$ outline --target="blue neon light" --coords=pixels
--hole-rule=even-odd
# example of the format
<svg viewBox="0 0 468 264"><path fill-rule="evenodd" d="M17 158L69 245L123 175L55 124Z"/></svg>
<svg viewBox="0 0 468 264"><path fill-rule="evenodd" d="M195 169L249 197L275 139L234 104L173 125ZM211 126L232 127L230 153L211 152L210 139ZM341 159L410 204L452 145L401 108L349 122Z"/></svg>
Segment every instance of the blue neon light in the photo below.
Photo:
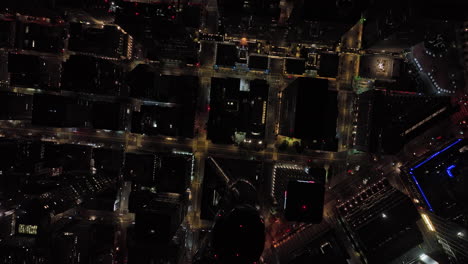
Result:
<svg viewBox="0 0 468 264"><path fill-rule="evenodd" d="M285 194L284 204L283 208L286 209L287 197L287 191L285 191L284 196Z"/></svg>
<svg viewBox="0 0 468 264"><path fill-rule="evenodd" d="M433 210L432 207L425 194L416 178L413 174L414 173L410 172L415 183L424 199L429 208L429 209L432 213Z"/></svg>
<svg viewBox="0 0 468 264"><path fill-rule="evenodd" d="M428 158L422 162L418 164L412 168L410 168L410 173L416 185L424 199L429 208L429 209L432 213L433 209L424 192L412 171L418 168L434 158L452 147L461 141L463 139L457 139L457 140L448 146L432 155ZM451 171L455 166L456 165L452 165L447 168L447 173L449 176L453 178Z"/></svg>
<svg viewBox="0 0 468 264"><path fill-rule="evenodd" d="M307 181L301 180L297 180L297 182L306 183L315 183L315 181Z"/></svg>
<svg viewBox="0 0 468 264"><path fill-rule="evenodd" d="M440 154L444 152L453 146L461 141L463 139L457 139L456 141L440 151L439 151L432 155L428 158L414 167L409 170L413 170L421 166L429 161Z"/></svg>
<svg viewBox="0 0 468 264"><path fill-rule="evenodd" d="M454 165L449 166L446 170L447 174L450 176L448 177L454 178L453 174L452 174L451 170L457 166Z"/></svg>

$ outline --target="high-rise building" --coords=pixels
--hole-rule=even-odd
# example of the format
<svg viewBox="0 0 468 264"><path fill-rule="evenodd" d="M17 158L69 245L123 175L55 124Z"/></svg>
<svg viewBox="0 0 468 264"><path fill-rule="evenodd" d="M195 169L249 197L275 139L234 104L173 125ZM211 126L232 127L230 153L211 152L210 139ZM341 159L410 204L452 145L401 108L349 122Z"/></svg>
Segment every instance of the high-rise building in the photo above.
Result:
<svg viewBox="0 0 468 264"><path fill-rule="evenodd" d="M19 54L10 53L8 57L8 70L10 77L10 83L15 86L20 86L35 87L41 85L41 65L43 61L39 56Z"/></svg>
<svg viewBox="0 0 468 264"><path fill-rule="evenodd" d="M467 203L468 199L466 191L468 181L466 176L468 171L468 153L466 150L467 141L460 139L456 139L436 152L430 154L403 171L405 178L409 183L409 190L418 206L426 210L424 219L430 231L435 232L439 242L447 254L457 263L466 263L468 260L468 244L466 240L468 225Z"/></svg>
<svg viewBox="0 0 468 264"><path fill-rule="evenodd" d="M3 20L0 21L0 46L4 48L13 48L15 44L16 23L16 22L11 16L10 18Z"/></svg>
<svg viewBox="0 0 468 264"><path fill-rule="evenodd" d="M325 220L318 224L301 224L296 228L275 241L273 245L275 254L265 254L264 258L267 263L275 262L273 260L278 259L280 263L289 263L293 264L308 263L327 264L331 263L338 264L347 264L350 258L343 245L343 241L337 235L337 231L333 229L331 224Z"/></svg>
<svg viewBox="0 0 468 264"><path fill-rule="evenodd" d="M354 141L354 145L356 149L373 153L380 153L393 154L399 152L402 148L404 144L449 115L454 112L448 97L425 96L417 93L399 92L383 90L373 90L362 93L358 96L357 109L357 123L354 123L358 128Z"/></svg>
<svg viewBox="0 0 468 264"><path fill-rule="evenodd" d="M65 45L64 37L66 36L64 22L56 24L51 23L50 24L50 19L30 16L28 20L17 20L16 37L16 48L20 49L54 53L63 52ZM49 22L44 22L48 20Z"/></svg>
<svg viewBox="0 0 468 264"><path fill-rule="evenodd" d="M39 125L57 127L89 127L89 116L91 109L89 102L82 99L46 94L39 94L35 93L33 98L32 125Z"/></svg>
<svg viewBox="0 0 468 264"><path fill-rule="evenodd" d="M75 55L71 55L67 61L63 63L63 70L61 76L61 89L70 91L119 96L124 96L128 95L128 91L123 82L124 76L123 68L113 62L102 58L97 58L93 56ZM77 74L78 71L81 74Z"/></svg>
<svg viewBox="0 0 468 264"><path fill-rule="evenodd" d="M323 219L324 200L325 188L323 183L312 181L289 181L285 195L284 210L285 208L285 218L289 221L293 221L311 223L320 223Z"/></svg>
<svg viewBox="0 0 468 264"><path fill-rule="evenodd" d="M337 141L336 134L338 110L337 105L337 91L328 91L328 80L324 79L308 78L298 78L289 85L282 93L281 105L279 134L285 136L301 139L304 145L314 149L337 151Z"/></svg>
<svg viewBox="0 0 468 264"><path fill-rule="evenodd" d="M113 176L117 178L120 176L123 164L124 158L124 153L123 149L98 148L94 148L93 151L93 155L94 167L98 173L108 174Z"/></svg>
<svg viewBox="0 0 468 264"><path fill-rule="evenodd" d="M110 130L119 131L125 130L126 126L126 115L129 108L124 104L116 102L117 103L103 102L94 102L92 106L91 121L93 128L98 129L105 129Z"/></svg>
<svg viewBox="0 0 468 264"><path fill-rule="evenodd" d="M0 239L2 240L7 238L15 234L15 223L16 215L13 209L8 211L3 210L1 211L0 212Z"/></svg>
<svg viewBox="0 0 468 264"><path fill-rule="evenodd" d="M285 209L286 205L286 200L288 185L290 181L299 182L316 182L322 184L325 182L326 170L323 168L311 168L304 166L296 164L275 164L273 170L272 188L271 193L279 207Z"/></svg>
<svg viewBox="0 0 468 264"><path fill-rule="evenodd" d="M278 0L248 0L244 1L240 0L235 0L231 1L227 0L218 0L218 5L220 10L223 17L248 17L252 15L259 17L267 17L271 20L276 21L279 19L280 11L279 5L280 1Z"/></svg>
<svg viewBox="0 0 468 264"><path fill-rule="evenodd" d="M166 60L169 62L179 61L182 65L191 64L195 64L198 60L198 55L197 51L199 46L197 42L193 41L193 31L185 28L185 26L182 22L182 12L178 12L179 8L174 2L152 1L143 1L137 2L131 1L124 1L119 3L116 9L116 23L132 36L138 42L144 44L147 58L153 60Z"/></svg>
<svg viewBox="0 0 468 264"><path fill-rule="evenodd" d="M123 170L123 176L125 180L129 181L133 181L134 184L145 186L154 186L156 177L156 172L157 168L161 166L160 160L155 154L149 153L125 153L125 160Z"/></svg>
<svg viewBox="0 0 468 264"><path fill-rule="evenodd" d="M0 92L0 119L5 120L26 120L32 118L32 96L24 94L8 92Z"/></svg>
<svg viewBox="0 0 468 264"><path fill-rule="evenodd" d="M354 247L362 253L367 263L387 263L404 254L416 246L423 243L423 237L416 223L421 217L409 197L394 188L389 183L385 178L363 190L348 200L341 203L337 206L338 212L344 224L345 229L354 245Z"/></svg>
<svg viewBox="0 0 468 264"><path fill-rule="evenodd" d="M459 48L463 51L463 62L465 71L465 80L468 79L468 21L467 21L462 24L462 25L459 30L460 38ZM468 93L468 88L466 85L465 88L465 93Z"/></svg>
<svg viewBox="0 0 468 264"><path fill-rule="evenodd" d="M160 193L152 196L151 199L143 201L142 199L135 209L135 228L137 240L149 243L166 243L171 240L182 222L187 212L187 196L173 193Z"/></svg>
<svg viewBox="0 0 468 264"><path fill-rule="evenodd" d="M133 39L129 34L119 27L107 25L101 26L89 26L84 23L70 23L70 36L68 49L75 52L86 54L90 54L104 58L111 59L119 59L123 58L128 59L132 59L133 45Z"/></svg>
<svg viewBox="0 0 468 264"><path fill-rule="evenodd" d="M259 260L264 248L265 240L265 227L264 222L259 213L258 209L258 196L257 191L253 184L247 179L238 178L239 175L231 175L225 171L219 162L210 156L206 161L207 170L210 167L212 180L217 182L215 189L208 185L204 179L204 192L208 192L213 191L218 198L213 201L216 205L208 209L216 211L214 215L214 226L212 231L204 241L194 258L194 263L221 263L225 264L244 263L253 263Z"/></svg>
<svg viewBox="0 0 468 264"><path fill-rule="evenodd" d="M437 241L441 246L447 256L451 259L453 263L462 264L468 262L468 241L465 239L468 233L468 229L466 227L451 221L447 221L447 219L430 212L427 212L426 215L429 222L433 229L432 231L436 233Z"/></svg>

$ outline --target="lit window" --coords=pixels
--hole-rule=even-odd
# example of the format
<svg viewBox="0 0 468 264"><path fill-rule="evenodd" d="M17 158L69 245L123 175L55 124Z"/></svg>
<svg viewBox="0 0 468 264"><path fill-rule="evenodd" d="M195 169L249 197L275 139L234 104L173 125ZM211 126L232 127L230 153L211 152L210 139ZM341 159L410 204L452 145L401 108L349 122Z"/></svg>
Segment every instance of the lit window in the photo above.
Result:
<svg viewBox="0 0 468 264"><path fill-rule="evenodd" d="M18 233L22 234L35 235L37 234L37 230L38 226L36 225L29 225L19 224L18 229Z"/></svg>

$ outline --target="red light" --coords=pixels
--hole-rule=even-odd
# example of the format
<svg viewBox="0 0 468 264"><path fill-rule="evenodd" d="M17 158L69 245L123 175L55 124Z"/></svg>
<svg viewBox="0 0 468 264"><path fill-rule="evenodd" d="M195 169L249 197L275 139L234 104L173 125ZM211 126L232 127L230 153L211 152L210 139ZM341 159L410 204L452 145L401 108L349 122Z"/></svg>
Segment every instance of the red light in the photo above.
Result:
<svg viewBox="0 0 468 264"><path fill-rule="evenodd" d="M171 16L171 20L172 18L174 21L175 17L176 16Z"/></svg>
<svg viewBox="0 0 468 264"><path fill-rule="evenodd" d="M214 258L217 258L219 256L216 254L215 253Z"/></svg>
<svg viewBox="0 0 468 264"><path fill-rule="evenodd" d="M135 11L135 15L137 16L141 13L136 12Z"/></svg>
<svg viewBox="0 0 468 264"><path fill-rule="evenodd" d="M237 258L239 255L239 253L236 253Z"/></svg>
<svg viewBox="0 0 468 264"><path fill-rule="evenodd" d="M207 105L207 111L210 111L211 109L210 105Z"/></svg>
<svg viewBox="0 0 468 264"><path fill-rule="evenodd" d="M438 140L442 139L442 136L438 136L436 139Z"/></svg>
<svg viewBox="0 0 468 264"><path fill-rule="evenodd" d="M104 0L105 3L108 3L108 0Z"/></svg>
<svg viewBox="0 0 468 264"><path fill-rule="evenodd" d="M307 206L306 205L302 205L302 207L300 207L304 210L307 210Z"/></svg>
<svg viewBox="0 0 468 264"><path fill-rule="evenodd" d="M243 225L239 225L240 228L243 228Z"/></svg>
<svg viewBox="0 0 468 264"><path fill-rule="evenodd" d="M196 67L200 67L200 63L197 62L196 65Z"/></svg>

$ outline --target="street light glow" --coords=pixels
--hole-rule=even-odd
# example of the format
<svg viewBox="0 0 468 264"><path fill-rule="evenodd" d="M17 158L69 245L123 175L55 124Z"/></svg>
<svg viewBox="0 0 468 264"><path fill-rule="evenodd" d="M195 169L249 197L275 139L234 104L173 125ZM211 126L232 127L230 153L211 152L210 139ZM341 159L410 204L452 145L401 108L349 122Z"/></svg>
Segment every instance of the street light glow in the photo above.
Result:
<svg viewBox="0 0 468 264"><path fill-rule="evenodd" d="M431 221L427 215L425 214L421 214L422 217L425 223L429 230L434 232L435 230L435 229Z"/></svg>

